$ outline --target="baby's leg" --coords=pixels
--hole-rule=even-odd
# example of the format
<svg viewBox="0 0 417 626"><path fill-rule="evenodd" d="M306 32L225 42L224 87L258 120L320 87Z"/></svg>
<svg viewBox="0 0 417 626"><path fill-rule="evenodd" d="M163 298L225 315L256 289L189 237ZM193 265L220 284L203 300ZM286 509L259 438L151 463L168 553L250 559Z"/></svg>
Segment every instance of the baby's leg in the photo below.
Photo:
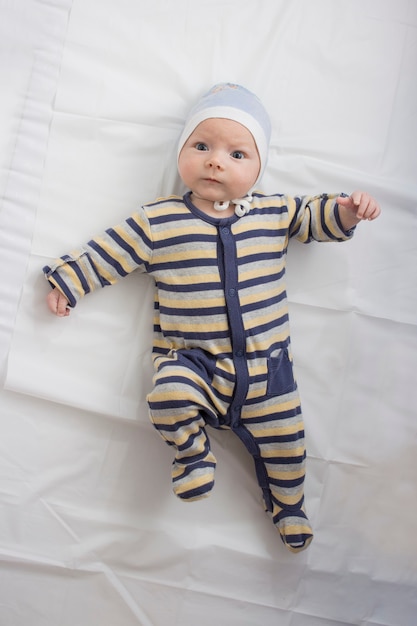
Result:
<svg viewBox="0 0 417 626"><path fill-rule="evenodd" d="M205 430L206 418L212 425L216 425L217 416L210 404L209 398L205 390L207 383L202 372L197 372L178 360L167 359L162 361L154 380L154 389L148 396L151 420L159 433L167 443L176 449L172 470L173 491L180 498L189 501L197 500L208 496L214 485L214 473L216 460L210 449L210 443Z"/></svg>
<svg viewBox="0 0 417 626"><path fill-rule="evenodd" d="M266 508L270 513L285 545L291 552L297 552L307 547L313 538L313 533L305 512L304 504L305 455L303 422L297 394L290 393L284 398L270 398L259 404L245 407L244 424L253 437L255 462L259 481L263 489Z"/></svg>

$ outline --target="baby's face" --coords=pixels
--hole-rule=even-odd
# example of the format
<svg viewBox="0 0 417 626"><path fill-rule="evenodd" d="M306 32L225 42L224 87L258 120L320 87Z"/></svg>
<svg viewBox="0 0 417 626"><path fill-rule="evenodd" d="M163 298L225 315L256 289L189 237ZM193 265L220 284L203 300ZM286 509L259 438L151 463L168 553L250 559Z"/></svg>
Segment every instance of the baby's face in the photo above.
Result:
<svg viewBox="0 0 417 626"><path fill-rule="evenodd" d="M215 201L222 202L245 196L255 183L260 170L260 160L254 138L247 128L235 121L221 118L209 118L198 125L184 145L179 156L178 167L180 175L184 183L192 192L194 202L198 208L209 208Z"/></svg>

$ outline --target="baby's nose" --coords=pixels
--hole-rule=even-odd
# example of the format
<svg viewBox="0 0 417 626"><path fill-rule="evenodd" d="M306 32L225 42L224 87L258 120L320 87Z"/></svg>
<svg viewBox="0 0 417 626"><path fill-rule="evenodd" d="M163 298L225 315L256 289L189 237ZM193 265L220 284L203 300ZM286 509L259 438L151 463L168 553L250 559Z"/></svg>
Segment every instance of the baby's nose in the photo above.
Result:
<svg viewBox="0 0 417 626"><path fill-rule="evenodd" d="M214 154L211 154L208 160L208 162L209 166L218 169L222 169L224 166L223 160L219 154L212 153Z"/></svg>

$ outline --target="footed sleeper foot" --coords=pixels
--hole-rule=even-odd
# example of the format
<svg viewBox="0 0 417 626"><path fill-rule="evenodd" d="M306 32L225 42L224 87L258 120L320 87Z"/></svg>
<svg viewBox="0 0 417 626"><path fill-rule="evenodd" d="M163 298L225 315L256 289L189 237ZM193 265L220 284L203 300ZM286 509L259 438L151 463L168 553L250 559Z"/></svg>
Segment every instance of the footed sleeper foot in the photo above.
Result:
<svg viewBox="0 0 417 626"><path fill-rule="evenodd" d="M216 459L210 451L203 459L187 464L182 457L181 461L175 460L173 464L172 472L173 490L176 496L187 501L194 501L208 497L214 485L214 474L216 463Z"/></svg>
<svg viewBox="0 0 417 626"><path fill-rule="evenodd" d="M307 548L310 544L313 538L313 533L309 522L303 510L300 509L296 511L282 510L278 515L274 516L274 522L280 533L282 541L289 550L294 553L299 552Z"/></svg>

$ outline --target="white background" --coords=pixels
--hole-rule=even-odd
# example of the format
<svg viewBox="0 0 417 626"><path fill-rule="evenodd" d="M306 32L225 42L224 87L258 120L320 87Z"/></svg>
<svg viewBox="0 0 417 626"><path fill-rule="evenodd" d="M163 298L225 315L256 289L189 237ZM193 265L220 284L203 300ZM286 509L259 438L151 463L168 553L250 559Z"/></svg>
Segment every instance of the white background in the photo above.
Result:
<svg viewBox="0 0 417 626"><path fill-rule="evenodd" d="M198 0L117 0L0 0L0 534L0 622L2 626L211 626L334 626L343 624L413 626L417 613L417 256L416 247L417 177L417 4L411 0ZM171 450L164 445L148 420L145 396L151 385L150 347L153 287L147 276L135 276L87 298L64 321L48 314L44 300L49 288L40 271L44 264L132 213L139 204L180 189L175 168L175 145L188 109L203 92L217 81L239 82L258 94L271 114L274 130L262 191L312 194L366 189L380 200L384 213L376 222L361 224L351 243L289 247L288 286L295 363L305 415L308 448L307 507L316 535L311 547L297 556L287 552L263 508L250 457L230 432L210 432L218 465L215 491L208 500L190 505L175 500L170 487Z"/></svg>

